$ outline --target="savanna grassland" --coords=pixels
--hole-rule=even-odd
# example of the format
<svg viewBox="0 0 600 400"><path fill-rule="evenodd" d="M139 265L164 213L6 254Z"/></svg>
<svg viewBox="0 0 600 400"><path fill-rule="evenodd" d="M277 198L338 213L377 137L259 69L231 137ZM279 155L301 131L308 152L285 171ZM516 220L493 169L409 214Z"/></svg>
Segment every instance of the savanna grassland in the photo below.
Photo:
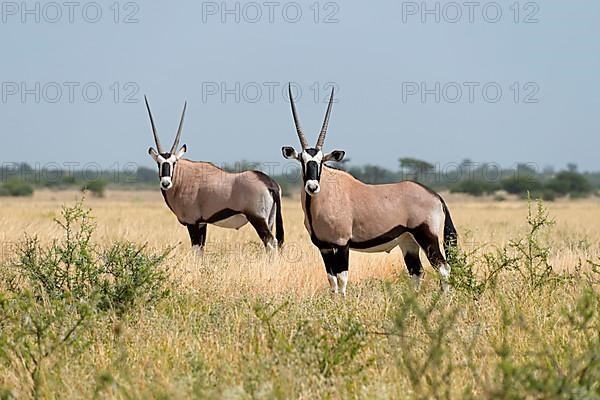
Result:
<svg viewBox="0 0 600 400"><path fill-rule="evenodd" d="M582 398L600 398L600 199L540 203L513 200L500 202L445 196L459 232L460 250L452 255L453 287L448 295L440 292L437 276L427 263L425 279L419 293L412 289L399 249L389 254L351 254L348 298L331 295L319 253L305 232L299 199L283 201L287 246L272 260L264 256L256 234L249 226L237 232L209 226L207 250L203 258L190 249L186 229L178 224L157 192L108 192L105 199L89 198L77 206L77 192L39 192L31 199L1 199L0 312L0 398L307 398L424 398Z"/></svg>

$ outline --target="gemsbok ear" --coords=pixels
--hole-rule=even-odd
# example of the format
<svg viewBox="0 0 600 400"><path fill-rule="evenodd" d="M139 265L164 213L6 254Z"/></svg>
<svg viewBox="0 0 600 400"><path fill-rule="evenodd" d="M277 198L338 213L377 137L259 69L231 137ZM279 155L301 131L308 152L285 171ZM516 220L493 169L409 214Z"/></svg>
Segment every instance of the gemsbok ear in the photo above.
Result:
<svg viewBox="0 0 600 400"><path fill-rule="evenodd" d="M156 150L154 148L150 147L148 151L149 155L150 154L154 161L158 162L158 154Z"/></svg>
<svg viewBox="0 0 600 400"><path fill-rule="evenodd" d="M177 159L180 159L187 151L187 146L188 145L184 144L179 151L176 156Z"/></svg>
<svg viewBox="0 0 600 400"><path fill-rule="evenodd" d="M329 161L340 162L344 159L345 155L345 151L335 150L324 156L323 161L325 162Z"/></svg>
<svg viewBox="0 0 600 400"><path fill-rule="evenodd" d="M286 146L282 147L282 153L285 159L293 159L297 160L298 158L298 154L294 148L289 146Z"/></svg>

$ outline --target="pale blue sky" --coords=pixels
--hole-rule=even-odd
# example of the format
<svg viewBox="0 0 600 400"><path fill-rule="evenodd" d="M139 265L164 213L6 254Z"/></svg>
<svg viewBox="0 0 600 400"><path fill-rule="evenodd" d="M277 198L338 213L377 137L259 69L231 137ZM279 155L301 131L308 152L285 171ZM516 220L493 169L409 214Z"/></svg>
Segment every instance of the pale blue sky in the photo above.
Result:
<svg viewBox="0 0 600 400"><path fill-rule="evenodd" d="M0 102L1 161L100 163L103 167L130 162L153 165L145 150L154 143L142 99L148 94L163 142L171 144L184 100L189 100L188 116L182 140L188 144L188 157L220 163L244 159L282 162L281 145L298 145L288 104L281 94L286 81L298 82L304 92L297 105L305 131L315 140L327 104L313 100L314 83L336 82L339 88L326 147L344 149L355 164L375 163L395 169L399 156L413 156L442 164L461 160L492 161L507 167L519 161L561 167L575 161L584 170L600 170L599 143L600 2L587 1L520 3L519 23L514 23L513 1L501 1L502 17L498 23L487 22L482 14L485 2L481 2L469 23L468 8L463 6L461 19L453 24L444 20L453 18L457 10L440 6L440 24L434 21L436 15L408 15L414 3L397 1L317 3L320 11L316 24L313 1L297 2L303 13L298 23L286 21L295 18L295 3L281 2L274 6L273 22L269 22L269 8L259 1L264 15L254 24L256 10L240 2L240 23L235 23L235 15L203 15L222 2L137 2L136 23L113 23L112 2L101 2L102 18L97 24L83 19L84 1L74 11L72 24L65 6L60 22L49 23L57 11L40 5L40 22L5 3L0 24L2 98ZM211 82L234 89L237 82L248 91L236 102L232 93L222 103L220 95L210 95ZM427 95L423 104L420 94L409 95L407 90L415 87L411 82L433 88L440 82L440 103L435 103L435 94ZM104 91L101 100L95 103L83 99L82 86L93 81ZM128 81L138 86L137 104L124 103ZM487 94L493 98L495 87L502 88L502 97L495 104L483 98L482 87L493 82ZM40 103L29 93L22 102L21 83L32 89L40 82ZM51 104L56 88L52 81L63 87L62 99ZM78 82L71 104L65 82ZM122 3L120 21L136 9ZM452 104L457 84L463 88L463 99ZM536 90L538 103L524 103L526 96ZM118 104L113 101L115 81L121 85ZM466 82L476 82L472 104ZM276 85L275 98L269 100L268 85ZM322 23L334 11L338 23ZM262 88L262 98L254 102L256 85ZM532 12L539 23L522 22ZM86 18L94 18L95 9L88 6ZM495 10L488 6L486 19L494 18ZM514 100L516 81L520 87L517 104ZM234 9L236 2L227 2L228 8ZM36 2L25 2L33 9Z"/></svg>

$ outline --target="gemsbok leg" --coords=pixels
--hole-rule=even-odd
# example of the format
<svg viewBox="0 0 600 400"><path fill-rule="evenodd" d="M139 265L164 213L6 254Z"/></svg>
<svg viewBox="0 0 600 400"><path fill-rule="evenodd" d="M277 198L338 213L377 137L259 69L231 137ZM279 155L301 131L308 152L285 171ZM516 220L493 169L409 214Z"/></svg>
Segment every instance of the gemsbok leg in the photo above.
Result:
<svg viewBox="0 0 600 400"><path fill-rule="evenodd" d="M325 266L332 292L335 293L341 292L344 297L346 294L346 290L348 279L349 251L349 246L341 246L343 247L322 248L320 250Z"/></svg>
<svg viewBox="0 0 600 400"><path fill-rule="evenodd" d="M198 246L200 252L202 252L206 242L207 226L206 224L196 224L192 225L186 225L188 230L192 245L192 247Z"/></svg>
<svg viewBox="0 0 600 400"><path fill-rule="evenodd" d="M445 293L449 290L450 267L443 252L437 235L428 228L426 227L412 233L419 245L425 252L429 261L433 268L437 270L440 276L441 286Z"/></svg>
<svg viewBox="0 0 600 400"><path fill-rule="evenodd" d="M263 243L265 247L268 251L274 251L277 247L277 243L274 237L267 221L263 218L246 215L246 217L255 230Z"/></svg>
<svg viewBox="0 0 600 400"><path fill-rule="evenodd" d="M410 276L413 281L415 289L419 290L423 273L423 269L419 254L420 246L411 234L405 234L401 239L399 246L402 252L405 263Z"/></svg>

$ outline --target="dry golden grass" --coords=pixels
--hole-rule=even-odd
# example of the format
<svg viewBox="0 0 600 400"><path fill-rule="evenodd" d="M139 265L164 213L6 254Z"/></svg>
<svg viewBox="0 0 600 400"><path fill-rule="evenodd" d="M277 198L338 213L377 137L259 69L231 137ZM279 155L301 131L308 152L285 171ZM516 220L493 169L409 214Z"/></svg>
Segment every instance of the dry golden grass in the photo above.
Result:
<svg viewBox="0 0 600 400"><path fill-rule="evenodd" d="M249 224L238 231L209 226L208 231L207 256L204 263L191 251L187 231L167 208L158 190L150 192L133 191L108 192L105 199L87 198L86 205L92 208L97 223L96 240L107 244L116 240L127 240L139 243L146 243L154 249L177 245L176 253L179 261L174 272L192 286L200 283L198 271L218 257L224 293L248 290L268 294L287 292L310 295L328 286L320 254L312 244L303 224L303 214L299 200L285 199L283 205L287 248L274 263L265 262L257 235ZM503 246L511 239L526 231L527 202L523 201L479 201L463 196L445 195L460 236L461 246L467 250L484 245ZM550 239L553 245L552 264L557 270L570 270L581 260L596 259L600 254L600 200L559 201L546 204L556 223ZM10 244L22 240L24 233L36 235L44 242L61 235L60 229L53 221L59 214L61 205L71 205L82 196L80 192L58 192L40 191L31 199L0 199L0 218L0 242L6 243L4 257L10 249ZM388 277L406 272L400 251L396 249L389 254L365 254L353 252L351 256L350 282L359 282L364 279Z"/></svg>
<svg viewBox="0 0 600 400"><path fill-rule="evenodd" d="M361 342L359 355L336 367L331 376L318 367L323 345L341 338L354 320L369 330L384 331L394 322L394 311L408 295L401 289L408 286L405 267L398 249L389 254L351 253L349 295L346 301L330 296L321 256L311 243L303 225L303 215L299 200L287 199L283 203L287 248L271 262L263 255L256 234L249 225L238 231L208 227L207 255L200 259L190 248L187 230L177 222L157 192L108 192L105 199L88 198L85 205L92 208L97 226L95 239L106 246L117 240L128 240L157 249L178 245L169 264L173 279L173 296L154 307L143 308L123 318L109 317L99 319L87 338L90 344L83 355L65 347L45 374L43 395L50 398L91 398L97 390L101 398L185 398L192 397L233 398L426 398L430 392L412 386L399 362L405 344L386 337L370 336ZM473 339L477 375L465 367L468 357L459 349L451 349L452 357L459 365L449 392L451 398L462 398L465 390L476 398L494 396L484 388L495 384L496 346L505 337L500 322L503 304L495 292L474 303L451 293L440 306L441 313L457 306L460 311L449 341ZM549 213L557 221L548 238L551 248L550 263L559 271L572 271L578 264L600 258L600 200L590 200L548 202ZM447 195L447 199L463 248L502 246L526 232L527 203L523 201L492 202ZM516 360L522 360L527 351L540 342L555 346L566 343L579 349L578 335L560 325L562 308L571 308L580 289L566 288L558 291L546 290L524 298L517 296L509 305L528 322L510 332L510 341ZM24 233L37 236L45 243L63 234L53 221L63 204L72 205L82 194L74 192L39 192L31 199L0 199L0 241L6 244L0 261L9 259L14 248L8 244L22 240ZM7 388L18 397L28 397L30 384L18 368L0 364L0 389ZM282 336L274 342L257 311L263 305L269 310L285 305L274 324ZM426 278L421 292L423 304L434 300L438 285L435 274L426 263ZM294 343L297 337L306 338L308 351L276 344L280 341ZM515 282L508 280L499 292L501 297L517 291ZM427 341L423 328L413 319L415 337ZM323 342L310 342L315 335L303 333L309 326ZM439 323L444 314L430 315L432 327ZM392 282L394 289L386 289L384 282Z"/></svg>

